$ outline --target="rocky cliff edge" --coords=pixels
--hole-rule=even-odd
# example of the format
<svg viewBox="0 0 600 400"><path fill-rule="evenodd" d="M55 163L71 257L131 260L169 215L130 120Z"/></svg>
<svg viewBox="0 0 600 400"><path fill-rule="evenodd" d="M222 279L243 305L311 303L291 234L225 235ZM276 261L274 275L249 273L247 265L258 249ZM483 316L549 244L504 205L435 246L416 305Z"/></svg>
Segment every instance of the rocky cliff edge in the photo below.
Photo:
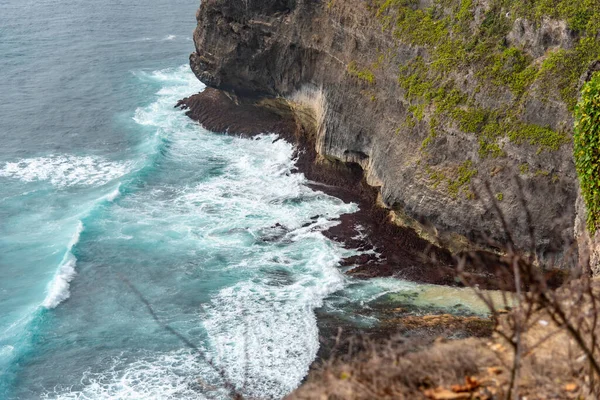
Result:
<svg viewBox="0 0 600 400"><path fill-rule="evenodd" d="M390 217L398 224L414 228L420 235L455 252L476 247L492 248L491 240L505 246L508 239L492 204L496 203L505 215L514 243L526 250L533 248L542 258L561 253L574 242L578 183L572 159L572 113L580 80L600 51L600 46L591 35L591 24L533 6L525 9L515 0L329 0L204 0L197 14L198 25L194 35L196 50L190 58L193 71L204 84L227 92L237 99L272 99L310 111L314 125L314 143L322 162L341 162L361 166L368 184L379 189L379 203L390 211ZM525 205L530 212L535 239L532 247Z"/></svg>

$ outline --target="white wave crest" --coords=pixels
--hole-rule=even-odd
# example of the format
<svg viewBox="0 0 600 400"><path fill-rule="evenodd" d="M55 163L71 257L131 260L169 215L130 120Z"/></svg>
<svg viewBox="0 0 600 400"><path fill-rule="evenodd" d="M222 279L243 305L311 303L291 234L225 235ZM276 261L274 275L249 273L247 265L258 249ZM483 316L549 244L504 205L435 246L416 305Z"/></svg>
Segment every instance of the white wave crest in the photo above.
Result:
<svg viewBox="0 0 600 400"><path fill-rule="evenodd" d="M130 171L132 166L130 162L116 162L107 160L101 157L91 156L57 155L49 155L51 156L24 159L14 162L7 162L0 171L0 177L19 179L26 182L41 181L48 181L56 187L63 187L79 185L86 186L102 185L124 175Z"/></svg>
<svg viewBox="0 0 600 400"><path fill-rule="evenodd" d="M174 68L169 68L150 72L144 71L132 71L132 74L142 81L150 81L163 83L167 84L162 89L179 89L178 92L180 96L188 96L202 89L206 86L200 82L191 71L189 65L184 65ZM172 111L174 104L170 104L168 109L164 110ZM181 98L176 99L180 100Z"/></svg>
<svg viewBox="0 0 600 400"><path fill-rule="evenodd" d="M67 250L54 277L48 286L48 293L42 304L43 307L50 309L54 308L70 297L70 283L76 275L75 266L76 268L77 258L73 255L72 251L74 247L79 241L81 234L84 229L83 223L80 220L75 233L69 242Z"/></svg>
<svg viewBox="0 0 600 400"><path fill-rule="evenodd" d="M120 190L121 184L119 183L117 187L111 192L102 198L105 200L109 202L114 202L121 194Z"/></svg>

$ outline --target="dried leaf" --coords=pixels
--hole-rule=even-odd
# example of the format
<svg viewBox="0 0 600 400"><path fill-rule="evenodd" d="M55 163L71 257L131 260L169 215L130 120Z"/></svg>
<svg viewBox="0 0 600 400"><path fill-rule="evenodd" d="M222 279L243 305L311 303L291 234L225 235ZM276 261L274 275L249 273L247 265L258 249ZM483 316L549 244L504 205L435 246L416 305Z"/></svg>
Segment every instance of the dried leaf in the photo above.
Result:
<svg viewBox="0 0 600 400"><path fill-rule="evenodd" d="M488 367L487 370L488 374L491 375L497 375L502 374L503 371L502 368L498 367Z"/></svg>
<svg viewBox="0 0 600 400"><path fill-rule="evenodd" d="M470 377L469 376L465 377L465 385L454 385L451 387L452 391L457 392L471 392L481 386L480 382L474 377Z"/></svg>
<svg viewBox="0 0 600 400"><path fill-rule="evenodd" d="M578 385L575 383L569 383L564 386L564 389L568 392L573 392L577 390L578 389Z"/></svg>
<svg viewBox="0 0 600 400"><path fill-rule="evenodd" d="M429 389L424 392L425 396L433 400L462 400L471 398L471 393L456 393L447 389L441 388L435 389Z"/></svg>
<svg viewBox="0 0 600 400"><path fill-rule="evenodd" d="M492 351L498 352L502 352L506 351L506 348L501 344L492 344L490 347Z"/></svg>

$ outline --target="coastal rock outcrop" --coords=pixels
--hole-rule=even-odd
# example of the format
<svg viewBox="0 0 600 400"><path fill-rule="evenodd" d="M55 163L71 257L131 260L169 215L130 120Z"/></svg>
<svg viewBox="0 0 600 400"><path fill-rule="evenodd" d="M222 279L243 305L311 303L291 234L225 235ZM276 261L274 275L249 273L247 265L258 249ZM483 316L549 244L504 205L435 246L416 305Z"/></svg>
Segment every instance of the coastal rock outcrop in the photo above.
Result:
<svg viewBox="0 0 600 400"><path fill-rule="evenodd" d="M572 159L572 94L577 92L576 83L591 55L583 30L576 31L562 20L545 17L538 20L521 9L505 9L506 1L448 1L278 0L203 0L197 15L198 25L193 36L196 50L190 57L192 70L207 86L223 90L239 101L262 101L270 98L313 113L315 146L321 161L359 164L368 183L379 190L379 203L390 211L391 219L401 225L411 227L428 240L456 252L476 247L488 249L507 244L508 237L492 205L496 204L503 212L515 246L546 256L561 254L574 240L578 183ZM576 64L567 64L572 51L582 55ZM532 220L534 240L531 244L527 210Z"/></svg>

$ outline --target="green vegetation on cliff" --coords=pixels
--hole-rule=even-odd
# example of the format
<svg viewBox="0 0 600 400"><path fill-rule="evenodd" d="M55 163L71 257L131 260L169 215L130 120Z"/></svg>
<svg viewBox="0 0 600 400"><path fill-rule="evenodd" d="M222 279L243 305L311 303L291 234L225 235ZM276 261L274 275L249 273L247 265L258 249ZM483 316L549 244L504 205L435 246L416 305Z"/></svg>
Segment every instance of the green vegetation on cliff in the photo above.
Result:
<svg viewBox="0 0 600 400"><path fill-rule="evenodd" d="M431 7L419 8L419 0L371 0L369 8L380 22L384 31L390 31L399 42L421 47L427 50L400 66L398 80L410 104L409 110L418 121L443 121L446 129L455 127L464 132L477 134L480 158L503 157L505 153L503 149L504 138L517 145L526 143L537 147L539 151L554 151L570 141L570 127L544 126L526 122L522 113L526 102L533 98L548 102L553 96L573 111L576 101L578 80L591 62L600 56L600 42L594 39L600 30L600 2L593 0L574 2L570 0L491 0L484 6L472 0L433 0ZM534 56L517 42L506 40L518 19L538 28L543 24L561 27L561 21L566 21L565 35L574 43L571 47L549 46L546 54ZM423 144L423 150L439 132L432 124L432 133ZM478 94L483 91L496 97L498 101L489 101ZM427 109L430 117L423 117Z"/></svg>
<svg viewBox="0 0 600 400"><path fill-rule="evenodd" d="M347 71L350 75L370 84L375 84L375 76L372 71L367 68L360 69L357 65L353 60L347 67Z"/></svg>
<svg viewBox="0 0 600 400"><path fill-rule="evenodd" d="M466 199L473 199L475 195L469 188L472 178L476 176L478 172L474 167L472 160L467 160L453 169L445 170L429 166L425 166L425 171L432 187L437 189L440 185L444 184L450 196L454 199L458 198L459 194L463 194Z"/></svg>
<svg viewBox="0 0 600 400"><path fill-rule="evenodd" d="M574 157L583 197L587 208L587 228L593 235L600 225L600 74L596 73L589 82L585 84L582 90L581 99L577 105L575 112Z"/></svg>

